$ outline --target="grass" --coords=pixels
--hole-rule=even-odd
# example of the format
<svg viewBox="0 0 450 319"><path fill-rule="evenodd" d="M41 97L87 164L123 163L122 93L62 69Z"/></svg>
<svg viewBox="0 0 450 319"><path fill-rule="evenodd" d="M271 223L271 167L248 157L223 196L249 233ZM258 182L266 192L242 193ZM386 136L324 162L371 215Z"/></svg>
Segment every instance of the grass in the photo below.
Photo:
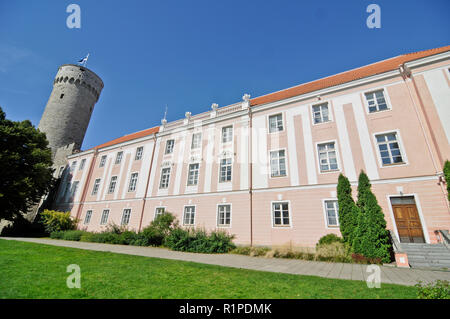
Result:
<svg viewBox="0 0 450 319"><path fill-rule="evenodd" d="M0 298L152 298L205 298L209 299L220 298L288 298L292 299L301 298L416 298L418 288L389 284L382 284L380 289L369 289L365 282L359 281L330 279L311 276L292 275L230 268L196 263L94 251L6 240L0 240ZM69 289L66 285L66 279L71 274L66 272L66 267L71 264L78 264L81 269L81 289Z"/></svg>

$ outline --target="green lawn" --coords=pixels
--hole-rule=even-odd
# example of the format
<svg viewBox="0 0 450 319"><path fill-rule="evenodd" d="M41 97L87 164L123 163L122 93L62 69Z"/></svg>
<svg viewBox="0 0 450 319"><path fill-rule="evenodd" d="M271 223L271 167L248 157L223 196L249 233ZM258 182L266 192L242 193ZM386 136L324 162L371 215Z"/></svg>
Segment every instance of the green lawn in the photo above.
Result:
<svg viewBox="0 0 450 319"><path fill-rule="evenodd" d="M369 289L365 282L357 281L328 279L318 277L283 274L230 268L195 263L93 251L14 241L0 240L0 298L206 298L210 299L215 298L416 298L416 288L389 284L382 284L380 289ZM78 264L81 269L81 289L69 289L66 285L66 279L71 274L66 272L66 267L71 264Z"/></svg>

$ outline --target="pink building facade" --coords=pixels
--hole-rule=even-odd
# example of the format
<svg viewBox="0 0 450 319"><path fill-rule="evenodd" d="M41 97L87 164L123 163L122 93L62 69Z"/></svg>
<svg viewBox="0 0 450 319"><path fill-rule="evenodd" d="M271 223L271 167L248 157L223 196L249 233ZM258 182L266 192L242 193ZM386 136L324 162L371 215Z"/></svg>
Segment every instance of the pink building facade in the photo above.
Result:
<svg viewBox="0 0 450 319"><path fill-rule="evenodd" d="M184 119L168 123L163 120L161 126L132 134L69 157L55 201L55 208L80 219L79 227L91 231L102 231L109 224L127 225L129 229L140 230L146 226L161 212L173 212L183 227L203 227L208 230L221 229L235 235L235 243L243 245L314 247L320 237L330 233L340 234L336 188L339 174L347 175L352 185L355 199L359 171L364 170L370 178L373 190L384 212L388 227L401 242L438 243L436 230L450 230L450 210L442 171L445 160L450 159L450 46L401 56L253 99L246 94L241 102L223 107L213 104L210 111L196 115L186 114Z"/></svg>

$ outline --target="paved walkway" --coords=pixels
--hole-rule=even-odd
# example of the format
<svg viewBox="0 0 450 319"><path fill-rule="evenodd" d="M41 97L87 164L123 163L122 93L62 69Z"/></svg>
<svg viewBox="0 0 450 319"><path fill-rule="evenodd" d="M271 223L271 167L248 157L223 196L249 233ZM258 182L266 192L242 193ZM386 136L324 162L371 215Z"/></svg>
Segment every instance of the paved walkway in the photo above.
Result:
<svg viewBox="0 0 450 319"><path fill-rule="evenodd" d="M372 273L367 271L367 265L342 263L333 263L273 258L253 257L231 254L206 254L177 252L162 248L131 246L94 243L70 241L32 238L12 238L0 237L1 239L23 241L58 246L68 247L133 255L195 262L230 267L291 274L318 276L328 278L355 280L365 280ZM412 286L419 281L427 283L440 279L450 281L450 271L444 271L400 268L385 266L381 266L381 282Z"/></svg>

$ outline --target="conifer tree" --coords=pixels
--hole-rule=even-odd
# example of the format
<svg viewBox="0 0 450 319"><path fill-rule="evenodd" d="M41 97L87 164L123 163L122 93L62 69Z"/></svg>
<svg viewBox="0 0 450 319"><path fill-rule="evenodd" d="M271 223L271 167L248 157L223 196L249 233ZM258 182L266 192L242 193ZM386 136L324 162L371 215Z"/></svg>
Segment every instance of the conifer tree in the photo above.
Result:
<svg viewBox="0 0 450 319"><path fill-rule="evenodd" d="M381 208L378 204L377 200L371 189L371 185L367 175L362 171L360 174L358 184L358 198L357 205L361 212L358 222L358 225L352 247L354 252L369 258L380 258L384 262L390 262L390 253L391 245L385 219Z"/></svg>
<svg viewBox="0 0 450 319"><path fill-rule="evenodd" d="M446 160L443 171L444 173L444 177L446 181L447 187L447 194L449 202L450 200L450 161Z"/></svg>
<svg viewBox="0 0 450 319"><path fill-rule="evenodd" d="M352 197L352 191L350 183L347 177L342 174L340 174L338 179L337 192L339 211L339 220L340 230L343 237L344 241L352 245L355 231L358 224L359 210L354 201Z"/></svg>

